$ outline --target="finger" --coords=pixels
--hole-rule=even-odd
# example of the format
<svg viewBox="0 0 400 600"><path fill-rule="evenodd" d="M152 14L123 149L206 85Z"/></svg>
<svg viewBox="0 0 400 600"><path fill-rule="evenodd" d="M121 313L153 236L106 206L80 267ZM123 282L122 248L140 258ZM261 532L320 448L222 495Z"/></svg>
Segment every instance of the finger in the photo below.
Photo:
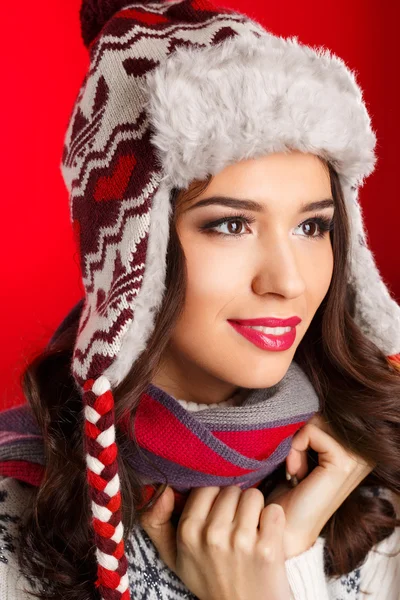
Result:
<svg viewBox="0 0 400 600"><path fill-rule="evenodd" d="M261 491L255 488L249 488L241 492L239 499L233 521L235 527L244 527L250 531L256 533L260 518L260 514L264 507L265 499Z"/></svg>
<svg viewBox="0 0 400 600"><path fill-rule="evenodd" d="M340 448L358 464L359 468L363 471L369 471L376 467L376 463L374 462L369 463L364 459L360 456L354 453L343 447L339 440L336 437L328 421L321 414L317 413L307 422L315 425L321 429L335 440Z"/></svg>
<svg viewBox="0 0 400 600"><path fill-rule="evenodd" d="M314 424L324 431L330 435L333 435L333 432L329 424L325 418L320 413L316 413L306 422L309 423Z"/></svg>
<svg viewBox="0 0 400 600"><path fill-rule="evenodd" d="M151 509L142 514L140 518L141 525L153 542L161 557L170 569L175 571L176 567L177 546L176 539L176 531L170 520L173 510L175 501L173 489L168 486L161 495Z"/></svg>
<svg viewBox="0 0 400 600"><path fill-rule="evenodd" d="M270 504L264 508L260 516L260 529L258 538L255 547L255 559L261 559L263 571L268 578L268 586L271 597L278 598L293 598L288 582L285 561L285 556L284 537L286 521L285 513L283 508L277 504ZM264 590L260 589L260 593Z"/></svg>
<svg viewBox="0 0 400 600"><path fill-rule="evenodd" d="M221 489L220 487L214 486L209 486L205 487L193 488L190 493L187 499L183 510L181 514L180 520L183 521L190 515L190 519L205 521Z"/></svg>
<svg viewBox="0 0 400 600"><path fill-rule="evenodd" d="M296 476L299 480L304 478L308 472L308 468L307 451L299 451L292 447L286 459L286 469L290 476Z"/></svg>
<svg viewBox="0 0 400 600"><path fill-rule="evenodd" d="M212 506L207 517L207 521L213 521L213 523L217 523L229 525L233 522L237 508L239 502L243 492L238 486L231 485L221 489Z"/></svg>
<svg viewBox="0 0 400 600"><path fill-rule="evenodd" d="M287 479L289 480L291 476L295 476L299 480L303 479L309 471L308 465L307 450L298 450L292 445L291 451L289 453L286 460L286 465ZM324 417L319 413L315 413L306 423L315 425L330 435L330 429Z"/></svg>
<svg viewBox="0 0 400 600"><path fill-rule="evenodd" d="M303 428L296 433L292 441L292 448L300 452L305 450L309 447L318 453L319 466L333 465L341 471L345 470L348 474L353 471L362 472L364 477L372 468L363 458L352 453L346 449L330 435L320 429L321 428L313 423L307 423Z"/></svg>
<svg viewBox="0 0 400 600"><path fill-rule="evenodd" d="M343 459L345 452L342 446L331 436L325 432L318 426L309 422L294 435L292 442L292 449L297 453L305 452L309 448L311 448L319 454L319 462L327 462L339 466L340 459Z"/></svg>
<svg viewBox="0 0 400 600"><path fill-rule="evenodd" d="M308 456L306 451L300 453L300 465L296 474L295 474L299 480L303 479L307 474L309 470L308 461Z"/></svg>
<svg viewBox="0 0 400 600"><path fill-rule="evenodd" d="M285 527L286 521L284 509L278 504L273 503L266 506L261 512L259 522L259 542L267 547L275 548L280 552L283 546L283 534Z"/></svg>

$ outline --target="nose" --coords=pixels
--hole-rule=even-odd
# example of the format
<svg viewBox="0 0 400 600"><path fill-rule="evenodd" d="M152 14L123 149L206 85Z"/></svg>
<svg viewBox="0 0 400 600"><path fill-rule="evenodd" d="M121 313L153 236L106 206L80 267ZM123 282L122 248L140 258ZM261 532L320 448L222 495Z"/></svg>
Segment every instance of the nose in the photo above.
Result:
<svg viewBox="0 0 400 600"><path fill-rule="evenodd" d="M256 273L253 279L253 291L258 294L276 294L285 298L297 298L305 292L306 286L304 275L300 259L296 252L295 246L285 233L272 235L271 233L265 241L260 255Z"/></svg>

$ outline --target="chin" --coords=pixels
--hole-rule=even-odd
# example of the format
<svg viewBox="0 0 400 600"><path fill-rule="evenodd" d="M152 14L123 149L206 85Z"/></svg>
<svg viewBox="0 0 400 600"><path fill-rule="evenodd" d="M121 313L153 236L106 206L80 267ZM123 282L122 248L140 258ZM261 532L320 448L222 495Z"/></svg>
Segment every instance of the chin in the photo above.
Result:
<svg viewBox="0 0 400 600"><path fill-rule="evenodd" d="M283 357L281 352L279 357L271 359L264 360L257 366L243 368L243 363L240 370L236 368L232 383L237 386L251 389L272 387L281 381L287 372L293 359L293 351L289 356Z"/></svg>

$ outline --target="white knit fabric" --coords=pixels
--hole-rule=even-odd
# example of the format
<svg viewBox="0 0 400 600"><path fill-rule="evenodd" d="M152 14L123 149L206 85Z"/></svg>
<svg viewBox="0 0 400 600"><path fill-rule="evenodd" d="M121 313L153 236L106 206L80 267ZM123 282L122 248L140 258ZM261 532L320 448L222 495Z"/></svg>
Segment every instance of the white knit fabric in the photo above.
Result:
<svg viewBox="0 0 400 600"><path fill-rule="evenodd" d="M324 540L320 537L309 550L286 561L286 571L292 592L291 600L368 600L400 600L400 553L392 558L385 554L400 550L400 527L394 533L370 552L361 568L348 575L335 580L326 578L323 568L323 554ZM15 552L18 542L18 525L24 508L28 506L32 492L13 479L0 476L0 600L33 600L23 589L34 590L36 585L23 577L19 571ZM137 600L152 598L159 600L191 600L196 599L160 558L150 539L141 527L137 527L128 540L126 547L129 564L128 570L132 596ZM372 592L368 597L362 590Z"/></svg>
<svg viewBox="0 0 400 600"><path fill-rule="evenodd" d="M211 409L219 407L228 406L237 406L242 404L242 402L249 392L249 389L245 388L239 388L231 397L224 401L217 403L210 404L204 403L197 403L185 400L186 399L177 399L181 406L190 412L194 412L211 408Z"/></svg>
<svg viewBox="0 0 400 600"><path fill-rule="evenodd" d="M211 408L215 408L225 406L231 406L235 404L234 398L229 399L218 403L210 404L202 403L198 403L187 401L183 399L177 399L181 406L190 412L194 412Z"/></svg>

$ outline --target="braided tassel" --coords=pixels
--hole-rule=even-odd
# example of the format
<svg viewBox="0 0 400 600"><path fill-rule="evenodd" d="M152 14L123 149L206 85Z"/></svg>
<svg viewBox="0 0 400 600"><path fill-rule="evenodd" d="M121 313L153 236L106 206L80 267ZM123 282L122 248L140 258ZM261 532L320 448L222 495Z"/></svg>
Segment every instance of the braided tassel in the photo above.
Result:
<svg viewBox="0 0 400 600"><path fill-rule="evenodd" d="M98 564L97 579L94 585L99 589L101 600L130 600L129 585L127 572L128 562L125 554L121 513L121 498L117 459L118 451L115 441L115 424L114 401L110 383L105 376L101 376L96 380L90 379L84 385L85 447L87 470L87 477L93 517L94 538L96 546L96 555Z"/></svg>
<svg viewBox="0 0 400 600"><path fill-rule="evenodd" d="M400 354L397 354L389 356L388 355L387 359L390 363L392 365L397 369L400 371Z"/></svg>

